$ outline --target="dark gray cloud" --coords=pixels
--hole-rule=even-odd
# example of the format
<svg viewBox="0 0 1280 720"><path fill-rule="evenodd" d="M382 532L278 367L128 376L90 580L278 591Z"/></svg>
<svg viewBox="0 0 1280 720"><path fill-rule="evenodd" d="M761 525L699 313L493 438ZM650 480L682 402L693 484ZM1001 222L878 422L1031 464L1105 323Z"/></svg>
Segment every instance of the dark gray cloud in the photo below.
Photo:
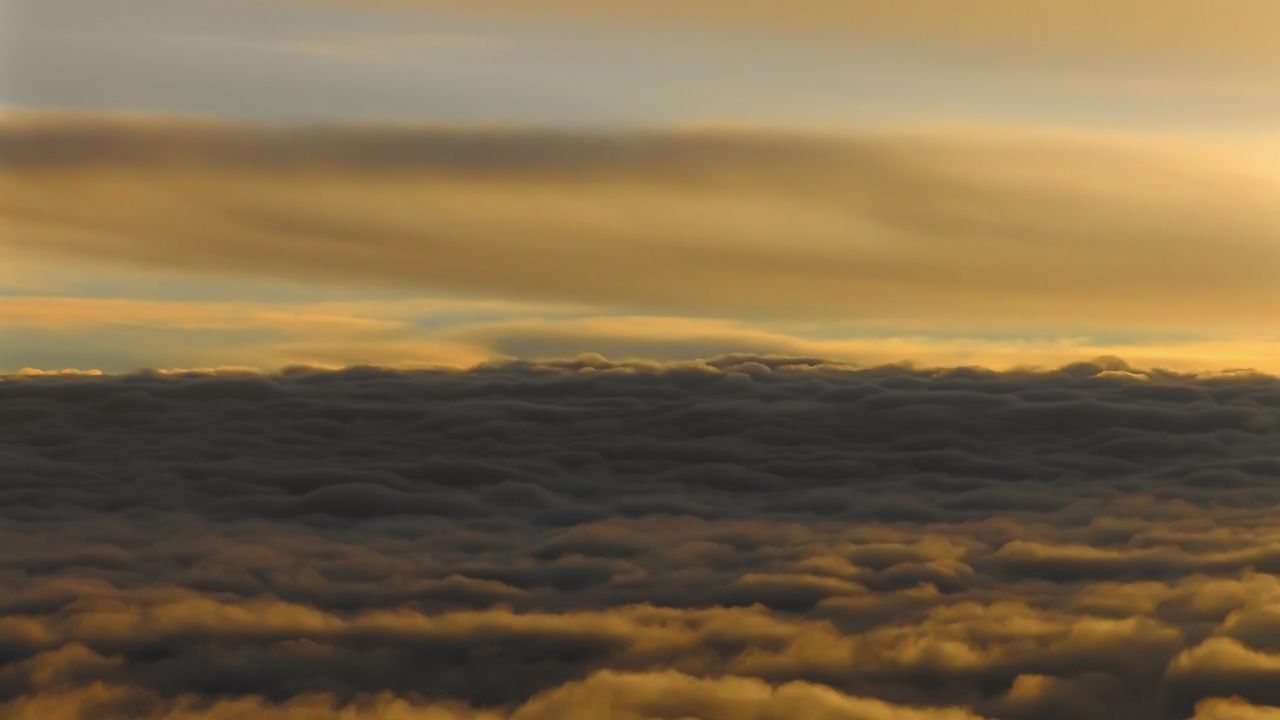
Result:
<svg viewBox="0 0 1280 720"><path fill-rule="evenodd" d="M1119 361L1101 360L1042 373L845 367L811 359L733 356L675 365L616 364L599 359L490 366L467 371L291 370L275 375L134 375L111 377L16 377L0 380L0 714L9 717L398 717L394 712L458 719L578 717L584 702L613 702L619 717L1042 718L1122 717L1155 720L1257 709L1280 700L1280 524L1280 379L1251 373L1199 377L1154 371L1135 381Z"/></svg>

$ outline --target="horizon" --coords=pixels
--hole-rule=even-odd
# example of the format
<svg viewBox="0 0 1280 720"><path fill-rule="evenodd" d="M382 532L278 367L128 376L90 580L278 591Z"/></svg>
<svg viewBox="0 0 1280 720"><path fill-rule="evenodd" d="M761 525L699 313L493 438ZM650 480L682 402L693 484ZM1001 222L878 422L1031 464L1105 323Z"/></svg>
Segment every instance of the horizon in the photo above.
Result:
<svg viewBox="0 0 1280 720"><path fill-rule="evenodd" d="M1104 355L1054 366L1023 365L995 368L979 365L925 365L906 360L873 364L863 364L818 357L741 353L728 353L711 357L662 360L639 358L609 358L599 353L581 353L573 358L496 358L465 366L431 365L397 367L366 364L338 366L295 364L273 369L238 366L195 367L191 368L141 367L111 374L95 368L21 368L12 373L0 374L0 379L76 377L112 379L139 376L194 378L213 376L242 376L281 377L306 374L339 374L372 371L400 374L463 374L524 368L544 368L556 370L610 370L655 372L709 369L719 371L743 364L759 364L769 368L791 371L820 370L847 373L869 373L890 369L925 375L945 375L958 372L975 372L995 375L1036 376L1068 374L1081 378L1144 380L1202 380L1254 377L1275 379L1279 376L1248 367L1182 371L1159 367L1135 367L1120 357ZM1080 375L1092 367L1094 375Z"/></svg>

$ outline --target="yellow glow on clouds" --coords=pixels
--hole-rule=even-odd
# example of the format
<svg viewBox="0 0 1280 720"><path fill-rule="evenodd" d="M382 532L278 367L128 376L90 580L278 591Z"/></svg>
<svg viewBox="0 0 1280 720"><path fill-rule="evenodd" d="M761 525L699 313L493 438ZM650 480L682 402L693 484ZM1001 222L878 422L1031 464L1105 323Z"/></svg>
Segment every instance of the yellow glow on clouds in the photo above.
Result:
<svg viewBox="0 0 1280 720"><path fill-rule="evenodd" d="M1137 368L1161 367L1181 371L1244 368L1280 373L1280 340L1265 337L1217 338L1188 340L1144 339L1121 341L1083 337L996 338L977 335L941 337L915 333L813 337L732 319L642 315L582 315L561 306L506 304L502 319L476 318L476 311L494 307L492 303L438 300L289 303L256 303L240 301L174 301L75 297L0 297L0 332L34 331L48 344L67 342L89 332L132 338L130 331L146 330L148 338L131 340L152 357L154 367L242 367L263 370L298 364L331 367L371 364L405 368L442 366L463 368L486 362L518 358L551 359L598 351L613 359L679 361L736 352L814 357L860 365L911 362L926 366L976 365L993 368L1052 367L1101 356L1120 356ZM441 327L423 328L422 319L444 320ZM185 354L177 357L172 346L180 336ZM261 331L244 340L236 335L246 331ZM108 372L130 368L107 367Z"/></svg>
<svg viewBox="0 0 1280 720"><path fill-rule="evenodd" d="M813 355L865 363L912 360L927 364L1050 365L1106 354L1177 369L1277 368L1275 310L1280 307L1280 183L1264 157L1242 152L1240 144L965 129L851 135L707 129L640 133L512 130L372 125L291 128L155 117L24 115L0 124L0 246L10 259L0 328L23 329L24 337L129 328L158 365L191 363L165 351L165 328L216 355L197 364L273 366L291 363L470 364L488 359L602 352L611 356L674 359L743 351ZM110 278L128 269L196 285L247 279L345 289L349 295L390 289L412 299L320 302L144 300ZM18 261L40 277L95 276L100 287L39 296Z"/></svg>

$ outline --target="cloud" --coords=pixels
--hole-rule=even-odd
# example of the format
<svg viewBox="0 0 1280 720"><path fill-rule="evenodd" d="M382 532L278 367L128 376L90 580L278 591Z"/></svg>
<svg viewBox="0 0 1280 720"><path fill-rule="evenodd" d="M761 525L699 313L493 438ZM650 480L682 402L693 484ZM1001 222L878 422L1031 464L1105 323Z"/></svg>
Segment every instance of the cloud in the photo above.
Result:
<svg viewBox="0 0 1280 720"><path fill-rule="evenodd" d="M578 19L627 24L646 21L666 26L767 31L774 34L796 32L808 38L871 39L928 47L1016 51L1110 57L1192 58L1256 70L1280 63L1274 44L1280 12L1267 0L1242 0L1221 13L1190 0L1131 0L1125 3L1069 8L1052 0L979 0L959 6L942 0L916 0L892 4L859 0L799 0L783 9L772 3L760 1L703 0L643 2L631 0L611 4L608 14L593 3L582 0L537 0L533 2L491 1L481 8L454 0L401 0L400 5L530 14L557 13Z"/></svg>
<svg viewBox="0 0 1280 720"><path fill-rule="evenodd" d="M1182 338L998 337L888 331L872 327L789 328L783 323L673 316L600 314L587 306L454 299L350 300L313 302L143 299L138 298L17 295L0 298L0 328L9 340L0 356L0 366L40 374L35 365L58 367L89 363L109 372L132 371L145 363L162 369L204 367L277 369L292 365L331 367L366 364L403 368L442 366L460 368L515 358L537 360L577 356L587 351L613 358L658 361L694 360L732 353L818 357L869 365L908 361L924 366L978 365L998 369L1033 366L1052 367L1087 358L1121 354L1140 366L1198 372L1210 368L1250 367L1265 371L1280 371L1280 343L1272 339ZM1149 376L1124 364L1102 371L1105 377L1144 383ZM130 352L125 359L115 354L123 344Z"/></svg>
<svg viewBox="0 0 1280 720"><path fill-rule="evenodd" d="M1274 720L1280 717L1280 708L1259 706L1251 704L1239 698L1213 698L1197 704L1193 720Z"/></svg>
<svg viewBox="0 0 1280 720"><path fill-rule="evenodd" d="M852 366L810 358L738 355L704 361L617 363L602 358L489 364L469 370L398 371L372 367L256 373L9 376L0 385L0 716L24 718L414 717L499 720L596 717L603 706L620 718L825 718L945 720L1100 717L1120 712L1139 720L1249 717L1278 702L1280 562L1273 479L1280 470L1280 380L1261 374L1193 375L1128 367L1112 358L1045 371Z"/></svg>
<svg viewBox="0 0 1280 720"><path fill-rule="evenodd" d="M604 133L368 126L277 128L177 119L62 118L8 119L0 135L4 158L0 206L7 250L77 264L106 261L179 271L311 281L341 286L393 286L436 293L581 304L633 313L723 317L861 321L905 327L1087 328L1204 331L1260 337L1272 329L1269 308L1277 304L1274 179L1229 152L1102 138L945 132L846 137L735 131Z"/></svg>
<svg viewBox="0 0 1280 720"><path fill-rule="evenodd" d="M57 329L114 325L210 330L222 330L267 327L291 330L329 332L375 332L399 327L395 320L372 317L368 305L331 303L294 306L236 301L210 302L193 302L105 298L28 296L0 297L4 316L0 323L7 327Z"/></svg>
<svg viewBox="0 0 1280 720"><path fill-rule="evenodd" d="M792 682L775 688L752 678L699 679L673 672L624 674L605 671L538 696L510 712L477 710L455 703L423 703L384 693L344 702L327 693L311 693L278 704L257 696L209 702L186 696L167 703L131 687L96 685L65 695L39 695L0 707L17 720L54 717L130 718L134 720L227 720L248 717L276 720L373 720L590 720L605 708L613 720L680 720L689 716L712 720L781 720L801 714L814 720L979 720L978 716L957 708L909 708L869 699L850 697L824 687ZM123 715L122 707L135 714Z"/></svg>

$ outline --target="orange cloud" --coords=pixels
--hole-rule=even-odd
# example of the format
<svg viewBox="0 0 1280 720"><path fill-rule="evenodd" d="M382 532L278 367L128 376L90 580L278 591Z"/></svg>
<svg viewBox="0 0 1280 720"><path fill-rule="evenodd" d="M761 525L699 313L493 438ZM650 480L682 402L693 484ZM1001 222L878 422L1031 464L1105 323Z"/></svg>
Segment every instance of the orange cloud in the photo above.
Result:
<svg viewBox="0 0 1280 720"><path fill-rule="evenodd" d="M355 287L388 285L425 291L686 315L878 322L896 327L1090 328L1193 331L1258 336L1274 331L1272 308L1279 306L1276 179L1237 152L1117 139L951 132L843 137L720 131L608 134L371 127L284 129L217 123L88 119L9 120L0 132L6 158L0 176L1 244L10 252L54 258L73 265L110 261L190 273L284 278Z"/></svg>
<svg viewBox="0 0 1280 720"><path fill-rule="evenodd" d="M783 5L765 0L622 0L603 5L586 0L490 0L481 4L447 0L395 0L389 5L439 7L489 13L550 13L593 22L625 23L648 22L659 25L693 27L722 31L727 28L775 33L792 32L835 39L866 38L970 49L1086 54L1090 56L1190 58L1227 64L1258 73L1280 66L1280 9L1267 0L1239 0L1228 7L1212 7L1193 0L1131 0L1121 3L1066 4L1055 0L975 0L961 4L940 0L908 0L890 3L867 0L796 0Z"/></svg>

